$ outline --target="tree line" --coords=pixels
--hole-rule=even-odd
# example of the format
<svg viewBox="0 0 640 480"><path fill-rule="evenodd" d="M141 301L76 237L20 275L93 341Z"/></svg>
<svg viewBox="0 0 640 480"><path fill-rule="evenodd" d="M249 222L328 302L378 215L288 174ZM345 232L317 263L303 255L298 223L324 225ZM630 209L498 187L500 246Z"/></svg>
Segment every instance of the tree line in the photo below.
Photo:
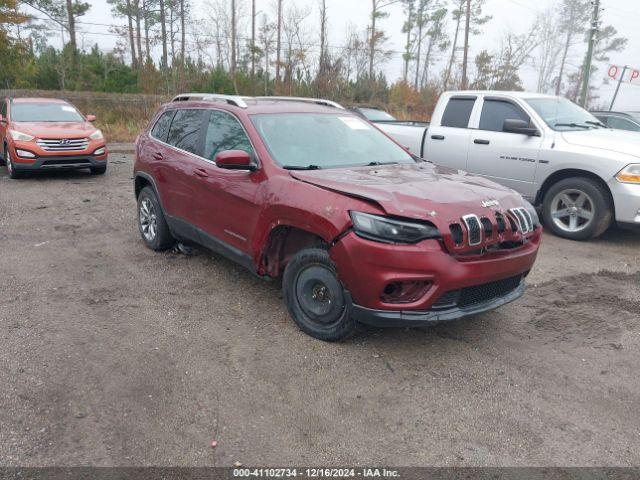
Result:
<svg viewBox="0 0 640 480"><path fill-rule="evenodd" d="M190 0L106 0L118 22L92 23L84 20L92 5L80 0L0 0L0 87L170 94L181 91L207 91L244 94L314 95L349 102L431 106L441 91L458 88L523 90L522 71L526 67L536 70L537 90L576 98L583 78L587 34L596 27L594 58L596 64L607 62L611 53L623 50L627 42L612 25L592 25L590 0L561 0L542 13L526 11L532 22L525 32L505 31L496 48L477 51L473 44L493 26L493 18L485 13L489 0L367 0L367 27L363 28L348 24L342 42L330 42L340 12L331 12L326 0L312 0L303 4L295 0L206 0L202 15ZM83 33L98 28L109 28L103 35L117 38L117 47L105 52L98 43L85 46ZM393 10L404 15L401 32L389 32L385 21ZM391 57L402 57L402 70L389 80L384 74ZM402 35L403 51L394 51L390 46L390 35ZM53 35L62 39L62 49L53 47L50 40ZM591 91L591 102L597 101L597 92ZM589 75L596 76L599 69L593 67Z"/></svg>

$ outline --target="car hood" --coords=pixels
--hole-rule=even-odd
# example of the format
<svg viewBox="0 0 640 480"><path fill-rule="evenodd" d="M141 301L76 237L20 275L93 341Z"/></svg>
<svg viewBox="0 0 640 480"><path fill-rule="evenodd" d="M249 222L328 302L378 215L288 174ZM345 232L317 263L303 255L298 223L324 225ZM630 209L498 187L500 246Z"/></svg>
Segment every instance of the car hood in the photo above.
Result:
<svg viewBox="0 0 640 480"><path fill-rule="evenodd" d="M290 171L291 175L297 179L326 189L376 202L390 215L414 218L427 219L442 226L458 220L466 214L486 215L489 209L500 210L523 206L525 202L517 192L483 178L425 162L415 164L368 167L342 168L308 171Z"/></svg>
<svg viewBox="0 0 640 480"><path fill-rule="evenodd" d="M593 129L595 130L573 131L566 131L561 134L563 139L569 144L598 149L640 157L640 134L636 132L608 129Z"/></svg>
<svg viewBox="0 0 640 480"><path fill-rule="evenodd" d="M39 138L84 138L96 131L96 127L89 122L13 122L13 129Z"/></svg>

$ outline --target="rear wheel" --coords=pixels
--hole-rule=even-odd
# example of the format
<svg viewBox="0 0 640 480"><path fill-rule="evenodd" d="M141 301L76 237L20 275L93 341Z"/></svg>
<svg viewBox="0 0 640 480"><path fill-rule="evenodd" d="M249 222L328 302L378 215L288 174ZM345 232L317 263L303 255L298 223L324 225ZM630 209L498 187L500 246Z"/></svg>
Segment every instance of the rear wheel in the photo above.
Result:
<svg viewBox="0 0 640 480"><path fill-rule="evenodd" d="M326 341L335 341L343 339L354 333L356 329L356 322L350 318L350 305L347 299L344 288L337 276L336 267L326 250L321 248L307 248L297 253L288 264L285 270L283 278L283 294L288 309L294 320L300 329L312 337Z"/></svg>
<svg viewBox="0 0 640 480"><path fill-rule="evenodd" d="M598 237L606 231L612 223L614 214L608 193L599 183L589 178L580 177L561 180L550 187L545 195L543 205L543 215L546 225L558 236L575 240L586 240Z"/></svg>
<svg viewBox="0 0 640 480"><path fill-rule="evenodd" d="M143 188L138 197L138 225L141 236L147 246L155 251L165 250L171 247L175 242L170 232L155 192L150 186Z"/></svg>

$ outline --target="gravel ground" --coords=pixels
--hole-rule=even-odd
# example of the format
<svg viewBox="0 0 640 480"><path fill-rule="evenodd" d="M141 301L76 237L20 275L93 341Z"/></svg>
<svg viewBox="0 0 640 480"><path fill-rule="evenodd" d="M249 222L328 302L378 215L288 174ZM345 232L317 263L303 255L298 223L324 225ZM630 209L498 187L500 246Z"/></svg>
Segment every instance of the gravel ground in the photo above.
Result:
<svg viewBox="0 0 640 480"><path fill-rule="evenodd" d="M597 241L577 244L547 235L524 298L497 311L458 322L416 330L395 329L367 331L346 342L327 345L299 332L284 309L278 283L262 281L222 258L203 251L191 256L170 252L159 254L145 248L137 233L131 175L132 157L123 147L113 154L109 172L98 178L85 173L60 173L11 182L1 167L0 171L0 465L160 465L164 466L245 465L495 465L640 465L640 354L640 234L613 230Z"/></svg>

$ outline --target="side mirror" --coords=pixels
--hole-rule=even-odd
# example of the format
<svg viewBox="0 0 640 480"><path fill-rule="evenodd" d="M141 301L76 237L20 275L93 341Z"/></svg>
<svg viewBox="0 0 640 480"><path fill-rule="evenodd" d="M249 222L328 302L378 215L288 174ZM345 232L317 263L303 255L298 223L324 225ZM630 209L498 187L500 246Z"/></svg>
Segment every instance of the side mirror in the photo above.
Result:
<svg viewBox="0 0 640 480"><path fill-rule="evenodd" d="M530 126L530 123L519 119L505 119L503 126L503 132L522 134L530 136L540 136L540 132L534 127Z"/></svg>
<svg viewBox="0 0 640 480"><path fill-rule="evenodd" d="M218 153L215 157L215 163L217 167L232 170L246 170L253 171L257 169L257 166L254 162L250 154L241 150L229 150Z"/></svg>
<svg viewBox="0 0 640 480"><path fill-rule="evenodd" d="M92 122L96 120L96 116L94 115L87 115L86 118L88 122Z"/></svg>

